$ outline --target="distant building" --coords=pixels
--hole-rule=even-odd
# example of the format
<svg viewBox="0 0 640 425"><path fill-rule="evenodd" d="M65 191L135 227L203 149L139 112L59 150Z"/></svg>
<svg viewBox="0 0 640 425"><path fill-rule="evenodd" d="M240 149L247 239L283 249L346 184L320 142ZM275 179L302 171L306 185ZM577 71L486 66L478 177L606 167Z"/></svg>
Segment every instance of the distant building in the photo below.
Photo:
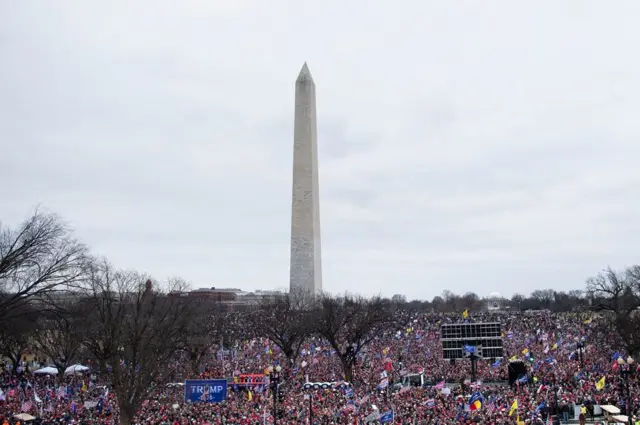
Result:
<svg viewBox="0 0 640 425"><path fill-rule="evenodd" d="M271 291L257 290L254 292L242 292L237 294L236 300L248 304L258 303L262 301L274 301L287 295L286 293L278 291Z"/></svg>
<svg viewBox="0 0 640 425"><path fill-rule="evenodd" d="M503 310L504 306L504 298L497 292L492 292L486 299L486 307L489 312L495 311L499 311Z"/></svg>
<svg viewBox="0 0 640 425"><path fill-rule="evenodd" d="M269 300L274 300L282 297L286 297L287 293L276 291L271 291L257 290L253 292L246 292L236 288L218 288L213 287L209 288L201 288L188 292L173 292L168 295L172 297L186 297L212 301L225 307L226 310L231 311L246 309L256 305L262 301Z"/></svg>
<svg viewBox="0 0 640 425"><path fill-rule="evenodd" d="M186 296L190 297L202 299L206 299L218 302L223 302L234 301L241 290L233 288L218 288L212 287L210 288L201 288L188 292Z"/></svg>

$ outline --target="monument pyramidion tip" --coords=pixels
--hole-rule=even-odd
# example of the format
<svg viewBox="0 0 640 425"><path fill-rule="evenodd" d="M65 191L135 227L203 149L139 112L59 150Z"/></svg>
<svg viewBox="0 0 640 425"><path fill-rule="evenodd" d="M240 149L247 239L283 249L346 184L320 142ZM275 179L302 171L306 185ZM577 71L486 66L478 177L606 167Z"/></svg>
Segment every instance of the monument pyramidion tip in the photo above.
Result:
<svg viewBox="0 0 640 425"><path fill-rule="evenodd" d="M309 81L313 82L313 79L308 66L306 62L303 65L301 70L298 76L296 81L299 82L304 82Z"/></svg>

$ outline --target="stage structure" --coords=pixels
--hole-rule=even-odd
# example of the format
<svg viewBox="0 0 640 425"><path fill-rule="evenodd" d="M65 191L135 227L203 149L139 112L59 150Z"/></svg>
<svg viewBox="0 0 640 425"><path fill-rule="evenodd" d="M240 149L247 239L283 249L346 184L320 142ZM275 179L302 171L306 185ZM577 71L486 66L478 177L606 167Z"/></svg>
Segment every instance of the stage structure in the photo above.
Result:
<svg viewBox="0 0 640 425"><path fill-rule="evenodd" d="M443 351L443 358L448 359L452 362L467 358L471 360L472 370L472 382L476 382L476 363L478 359L490 359L493 364L499 358L503 358L503 350L501 324L498 322L482 322L480 323L466 323L444 324L441 327L441 339Z"/></svg>

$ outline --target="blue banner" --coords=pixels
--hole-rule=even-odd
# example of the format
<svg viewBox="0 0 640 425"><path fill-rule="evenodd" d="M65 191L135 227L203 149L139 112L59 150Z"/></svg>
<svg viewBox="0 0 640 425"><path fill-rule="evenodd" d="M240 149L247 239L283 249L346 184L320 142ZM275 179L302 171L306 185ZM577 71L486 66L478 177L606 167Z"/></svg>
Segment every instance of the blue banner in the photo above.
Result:
<svg viewBox="0 0 640 425"><path fill-rule="evenodd" d="M223 379L219 379L217 380L186 380L184 388L185 394L185 402L188 403L204 402L213 403L218 403L226 400L227 396L227 380Z"/></svg>

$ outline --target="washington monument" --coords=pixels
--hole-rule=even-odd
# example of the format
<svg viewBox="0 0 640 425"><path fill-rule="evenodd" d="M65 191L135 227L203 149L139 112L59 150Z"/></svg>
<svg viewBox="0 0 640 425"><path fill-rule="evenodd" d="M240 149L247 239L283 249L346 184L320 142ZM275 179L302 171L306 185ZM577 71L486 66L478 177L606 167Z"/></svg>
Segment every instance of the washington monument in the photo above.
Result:
<svg viewBox="0 0 640 425"><path fill-rule="evenodd" d="M305 62L296 80L295 89L294 139L291 238L290 277L290 292L303 293L308 296L313 296L322 290L321 245L319 197L316 108L315 85L307 64Z"/></svg>

